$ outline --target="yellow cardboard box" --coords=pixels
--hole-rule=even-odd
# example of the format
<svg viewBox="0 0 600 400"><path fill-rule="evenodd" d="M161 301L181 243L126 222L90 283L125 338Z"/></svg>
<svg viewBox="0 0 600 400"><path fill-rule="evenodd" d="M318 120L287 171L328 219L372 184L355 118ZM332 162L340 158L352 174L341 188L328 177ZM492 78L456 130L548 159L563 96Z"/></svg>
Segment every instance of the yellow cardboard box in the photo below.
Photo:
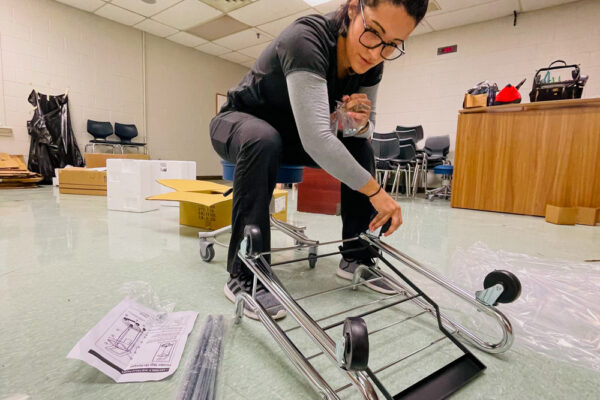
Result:
<svg viewBox="0 0 600 400"><path fill-rule="evenodd" d="M233 198L232 193L227 196L222 195L230 190L229 186L207 181L168 179L156 181L176 191L147 197L148 200L175 201L180 201L180 224L210 230L216 230L231 224L231 217ZM271 204L271 210L274 217L282 221L287 222L287 192L282 190L275 190Z"/></svg>
<svg viewBox="0 0 600 400"><path fill-rule="evenodd" d="M120 159L133 159L148 160L151 158L145 154L123 154L101 153L84 153L84 157L86 164L86 168L99 168L106 167L106 160L115 158Z"/></svg>
<svg viewBox="0 0 600 400"><path fill-rule="evenodd" d="M107 196L107 184L106 171L100 171L92 169L82 168L66 168L58 170L59 186L59 192L65 194L95 195L100 196Z"/></svg>

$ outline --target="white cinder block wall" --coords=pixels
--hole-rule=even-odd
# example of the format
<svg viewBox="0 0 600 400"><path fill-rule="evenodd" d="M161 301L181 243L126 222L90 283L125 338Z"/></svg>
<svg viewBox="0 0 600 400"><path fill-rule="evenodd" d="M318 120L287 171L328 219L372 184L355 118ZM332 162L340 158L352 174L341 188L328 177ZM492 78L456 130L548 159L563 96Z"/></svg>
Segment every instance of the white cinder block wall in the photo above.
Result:
<svg viewBox="0 0 600 400"><path fill-rule="evenodd" d="M247 68L146 33L146 90L148 125L144 121L143 39L140 31L51 0L0 0L0 47L2 74L0 81L0 98L4 90L4 108L0 102L0 126L5 125L13 129L13 137L0 137L0 152L28 155L30 139L25 124L32 117L32 108L26 99L33 88L44 94L60 94L69 88L72 123L80 149L92 138L86 131L86 119L136 124L142 141L147 139L152 158L189 160L198 162L198 175L220 175L220 166L210 144L208 133L208 122L215 112L216 92L224 93L241 79Z"/></svg>
<svg viewBox="0 0 600 400"><path fill-rule="evenodd" d="M411 37L406 43L407 54L398 60L386 64L377 101L377 132L392 132L397 125L423 125L425 136L450 135L452 152L455 143L458 112L462 107L464 93L477 83L486 79L497 83L501 89L508 83L516 84L523 79L528 78L520 91L524 102L529 102L529 93L535 71L557 59L562 59L571 64L581 64L582 73L591 76L583 92L583 98L600 97L600 0L587 0L519 15L516 28L512 16L487 22ZM437 47L458 44L458 53L437 56Z"/></svg>

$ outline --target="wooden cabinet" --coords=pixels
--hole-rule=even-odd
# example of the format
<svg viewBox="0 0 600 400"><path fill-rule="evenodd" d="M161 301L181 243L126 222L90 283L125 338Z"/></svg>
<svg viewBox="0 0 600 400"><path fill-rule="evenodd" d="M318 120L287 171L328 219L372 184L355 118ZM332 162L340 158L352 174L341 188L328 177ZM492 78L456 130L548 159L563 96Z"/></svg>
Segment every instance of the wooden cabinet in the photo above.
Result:
<svg viewBox="0 0 600 400"><path fill-rule="evenodd" d="M600 207L600 99L578 99L477 108L459 111L453 183L451 203L452 207L544 216L546 204L568 207Z"/></svg>

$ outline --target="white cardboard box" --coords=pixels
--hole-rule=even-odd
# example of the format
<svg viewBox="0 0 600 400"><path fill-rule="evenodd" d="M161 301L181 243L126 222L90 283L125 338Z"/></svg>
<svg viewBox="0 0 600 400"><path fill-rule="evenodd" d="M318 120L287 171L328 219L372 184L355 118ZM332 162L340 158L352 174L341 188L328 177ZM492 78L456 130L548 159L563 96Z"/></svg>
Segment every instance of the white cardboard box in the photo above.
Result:
<svg viewBox="0 0 600 400"><path fill-rule="evenodd" d="M109 210L137 212L144 212L158 209L161 203L171 203L166 201L160 203L146 200L147 197L163 193L169 190L156 182L160 179L196 179L196 163L187 161L149 160L120 159L107 159L107 204ZM173 204L163 204L171 206Z"/></svg>

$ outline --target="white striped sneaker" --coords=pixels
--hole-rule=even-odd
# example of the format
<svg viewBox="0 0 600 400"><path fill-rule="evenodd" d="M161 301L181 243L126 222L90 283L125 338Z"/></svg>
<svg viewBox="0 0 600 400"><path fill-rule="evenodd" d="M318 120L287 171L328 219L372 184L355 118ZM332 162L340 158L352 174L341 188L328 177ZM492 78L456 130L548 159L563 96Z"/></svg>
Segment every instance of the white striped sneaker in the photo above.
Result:
<svg viewBox="0 0 600 400"><path fill-rule="evenodd" d="M259 282L257 282L256 299L258 302L273 319L280 319L286 316L286 311L279 301ZM224 288L225 296L234 303L238 294L243 291L249 294L252 294L252 289L253 277L250 275L243 275L241 274L234 277L230 276ZM248 317L257 320L259 319L256 313L251 309L247 303L244 303L244 314Z"/></svg>
<svg viewBox="0 0 600 400"><path fill-rule="evenodd" d="M347 280L353 280L354 272L358 267L360 265L372 266L372 263L355 260L347 260L342 257L336 275ZM398 293L382 279L379 279L374 281L365 283L365 286L377 292L389 295ZM376 278L379 276L365 270L362 275L363 280L367 280Z"/></svg>

